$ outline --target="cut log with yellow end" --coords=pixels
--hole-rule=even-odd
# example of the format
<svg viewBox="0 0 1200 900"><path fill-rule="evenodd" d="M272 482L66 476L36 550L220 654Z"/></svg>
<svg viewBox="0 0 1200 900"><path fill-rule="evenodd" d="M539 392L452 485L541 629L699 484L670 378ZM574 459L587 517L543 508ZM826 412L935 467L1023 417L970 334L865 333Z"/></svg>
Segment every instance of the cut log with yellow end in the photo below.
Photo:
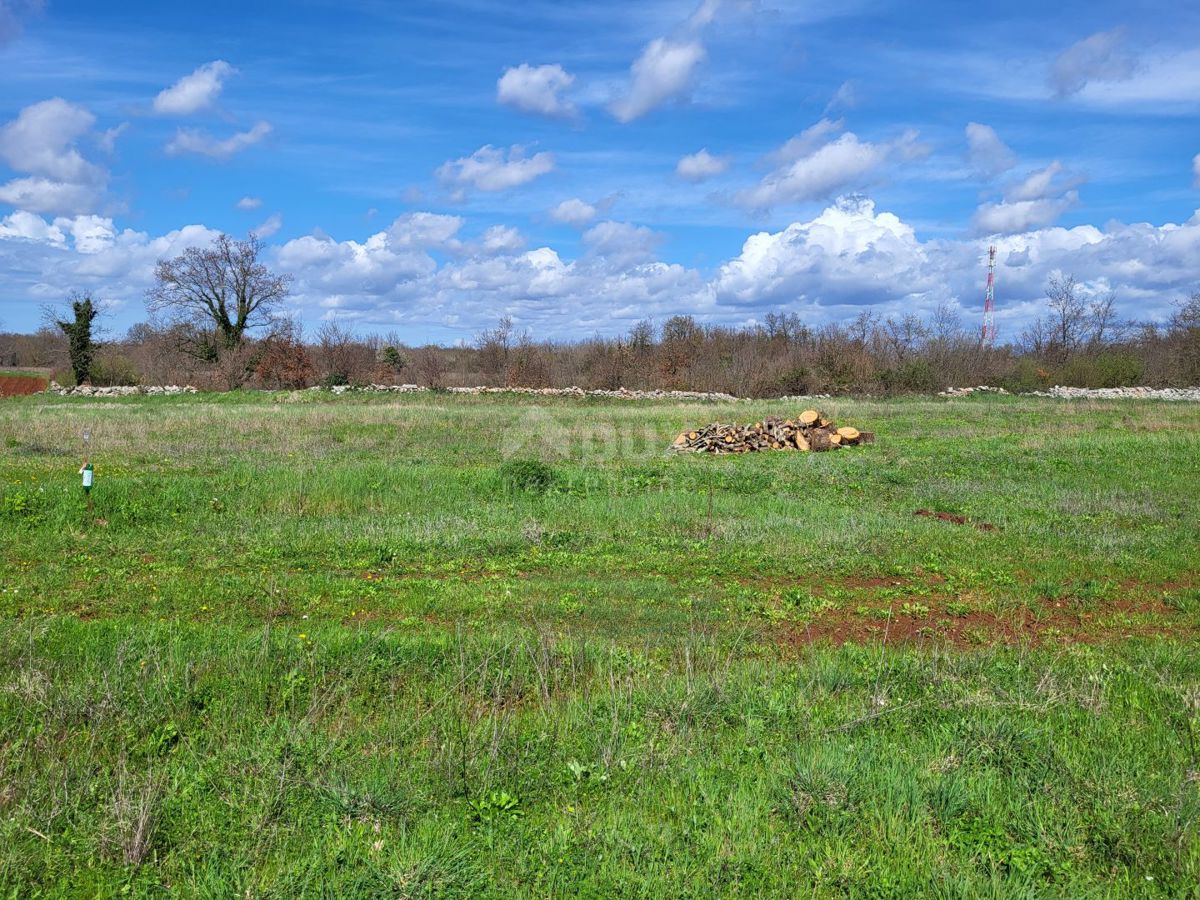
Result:
<svg viewBox="0 0 1200 900"><path fill-rule="evenodd" d="M855 441L859 438L860 433L856 428L845 426L837 429L837 432L841 437L844 440L851 442Z"/></svg>
<svg viewBox="0 0 1200 900"><path fill-rule="evenodd" d="M829 434L829 440L832 445L837 446L841 444L843 440L842 435L836 432Z"/></svg>
<svg viewBox="0 0 1200 900"><path fill-rule="evenodd" d="M810 451L810 446L809 442L805 437L803 433L797 431L794 438L795 445L799 451Z"/></svg>
<svg viewBox="0 0 1200 900"><path fill-rule="evenodd" d="M802 412L798 418L802 426L811 426L821 417L818 411L809 409Z"/></svg>
<svg viewBox="0 0 1200 900"><path fill-rule="evenodd" d="M675 446L680 446L684 445L688 442L689 438L687 433L681 433L673 442Z"/></svg>

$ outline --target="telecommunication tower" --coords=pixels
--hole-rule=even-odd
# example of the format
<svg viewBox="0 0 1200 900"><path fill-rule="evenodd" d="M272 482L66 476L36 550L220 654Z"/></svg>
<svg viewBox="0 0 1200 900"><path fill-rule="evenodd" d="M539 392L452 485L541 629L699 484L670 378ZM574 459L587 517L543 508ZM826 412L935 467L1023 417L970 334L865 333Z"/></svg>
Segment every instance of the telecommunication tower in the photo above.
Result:
<svg viewBox="0 0 1200 900"><path fill-rule="evenodd" d="M983 323L981 334L981 343L989 346L994 343L996 336L996 327L994 311L994 292L996 248L993 244L989 247L988 264Z"/></svg>

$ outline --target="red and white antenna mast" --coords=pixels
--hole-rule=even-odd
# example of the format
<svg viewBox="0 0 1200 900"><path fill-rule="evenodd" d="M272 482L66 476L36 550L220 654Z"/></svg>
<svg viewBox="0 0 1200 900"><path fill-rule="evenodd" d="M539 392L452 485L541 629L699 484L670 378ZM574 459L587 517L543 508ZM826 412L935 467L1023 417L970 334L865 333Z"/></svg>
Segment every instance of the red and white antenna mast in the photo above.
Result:
<svg viewBox="0 0 1200 900"><path fill-rule="evenodd" d="M981 336L982 344L989 346L994 343L996 336L996 327L994 311L994 290L996 247L993 245L989 247L988 266L984 310L984 315Z"/></svg>

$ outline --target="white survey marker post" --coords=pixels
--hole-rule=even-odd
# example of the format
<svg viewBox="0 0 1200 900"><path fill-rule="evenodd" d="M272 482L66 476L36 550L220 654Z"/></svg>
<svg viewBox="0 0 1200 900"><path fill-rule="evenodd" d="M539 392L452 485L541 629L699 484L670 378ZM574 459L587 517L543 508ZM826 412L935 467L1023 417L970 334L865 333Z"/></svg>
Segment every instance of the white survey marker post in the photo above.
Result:
<svg viewBox="0 0 1200 900"><path fill-rule="evenodd" d="M90 459L90 451L91 429L87 428L83 432L84 456L83 463L79 471L82 478L82 485L85 495L87 506L87 511L89 516L93 514L93 501L91 497L91 491L94 484L94 469Z"/></svg>

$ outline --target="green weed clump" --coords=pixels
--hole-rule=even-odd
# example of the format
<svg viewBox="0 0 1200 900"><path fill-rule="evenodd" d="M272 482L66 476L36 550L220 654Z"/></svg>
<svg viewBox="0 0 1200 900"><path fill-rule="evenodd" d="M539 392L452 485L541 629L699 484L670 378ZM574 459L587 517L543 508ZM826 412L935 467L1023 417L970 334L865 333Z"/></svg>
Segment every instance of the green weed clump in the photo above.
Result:
<svg viewBox="0 0 1200 900"><path fill-rule="evenodd" d="M554 486L556 481L556 474L553 468L540 460L532 459L513 459L505 462L498 467L497 476L500 483L506 491L533 494L544 494Z"/></svg>

